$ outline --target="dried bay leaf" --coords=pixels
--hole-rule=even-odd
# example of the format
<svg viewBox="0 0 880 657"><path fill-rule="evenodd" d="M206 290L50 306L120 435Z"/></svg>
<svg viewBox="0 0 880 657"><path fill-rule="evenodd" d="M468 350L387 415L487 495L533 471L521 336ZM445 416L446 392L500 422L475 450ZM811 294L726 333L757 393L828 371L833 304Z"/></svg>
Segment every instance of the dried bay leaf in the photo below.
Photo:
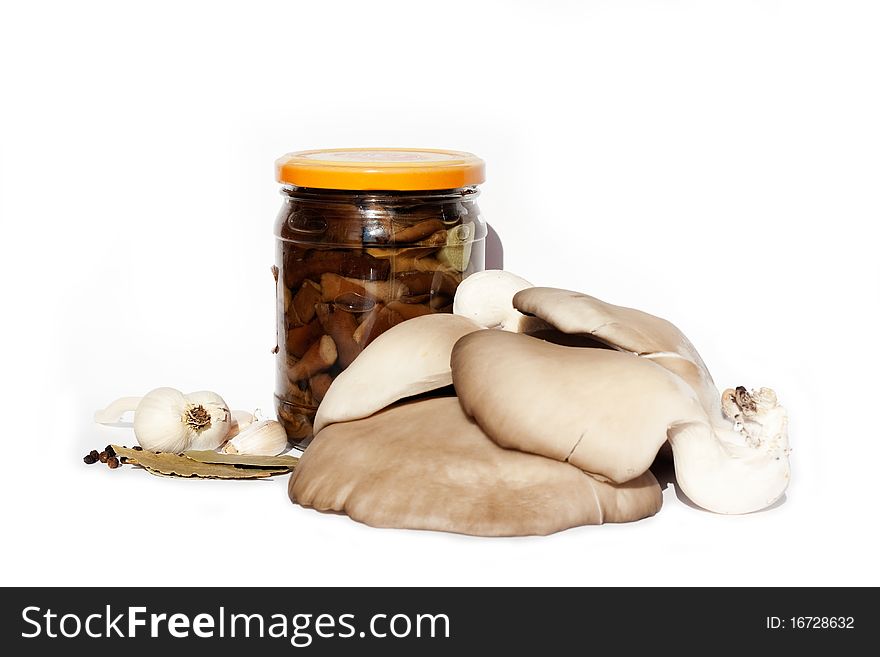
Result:
<svg viewBox="0 0 880 657"><path fill-rule="evenodd" d="M280 467L286 467L292 470L298 464L299 458L287 455L277 456L265 456L219 453L212 451L191 450L184 453L186 457L202 463L235 465L243 467L252 467L276 469Z"/></svg>
<svg viewBox="0 0 880 657"><path fill-rule="evenodd" d="M164 465L160 468L151 468L141 463L137 463L151 474L160 476L184 478L239 480L250 480L267 478L276 475L289 473L289 469L277 470L271 470L260 468L241 468L219 464L206 464L190 461L190 465Z"/></svg>
<svg viewBox="0 0 880 657"><path fill-rule="evenodd" d="M137 450L125 447L113 445L114 450L118 456L124 456L129 463L141 466L152 474L168 476L207 478L214 479L256 479L290 473L290 468L286 466L258 467L239 467L235 465L218 463L203 463L178 454L162 452L157 453L145 450Z"/></svg>

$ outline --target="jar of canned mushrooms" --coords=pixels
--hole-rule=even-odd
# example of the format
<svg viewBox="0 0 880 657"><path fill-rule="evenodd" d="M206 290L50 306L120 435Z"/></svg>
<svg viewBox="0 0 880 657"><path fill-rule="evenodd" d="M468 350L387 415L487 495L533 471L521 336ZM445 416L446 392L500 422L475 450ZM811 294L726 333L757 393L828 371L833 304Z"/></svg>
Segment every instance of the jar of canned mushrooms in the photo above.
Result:
<svg viewBox="0 0 880 657"><path fill-rule="evenodd" d="M290 153L276 161L276 178L282 185L283 204L275 224L277 296L277 352L276 411L291 443L304 448L312 438L312 419L330 383L378 336L400 322L426 313L451 312L455 289L465 277L484 268L485 224L477 207L478 187L484 180L484 162L468 152L425 149L331 149Z"/></svg>

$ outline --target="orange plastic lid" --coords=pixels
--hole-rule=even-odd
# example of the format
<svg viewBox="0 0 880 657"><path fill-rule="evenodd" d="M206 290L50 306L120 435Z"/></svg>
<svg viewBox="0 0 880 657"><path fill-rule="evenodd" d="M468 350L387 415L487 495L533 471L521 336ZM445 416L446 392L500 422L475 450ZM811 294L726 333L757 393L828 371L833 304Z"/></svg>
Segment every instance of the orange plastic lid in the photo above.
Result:
<svg viewBox="0 0 880 657"><path fill-rule="evenodd" d="M280 182L309 188L352 190L387 190L402 191L451 189L479 184L485 181L485 164L481 159L470 153L452 150L389 148L350 148L301 151L287 154L276 161L276 179Z"/></svg>

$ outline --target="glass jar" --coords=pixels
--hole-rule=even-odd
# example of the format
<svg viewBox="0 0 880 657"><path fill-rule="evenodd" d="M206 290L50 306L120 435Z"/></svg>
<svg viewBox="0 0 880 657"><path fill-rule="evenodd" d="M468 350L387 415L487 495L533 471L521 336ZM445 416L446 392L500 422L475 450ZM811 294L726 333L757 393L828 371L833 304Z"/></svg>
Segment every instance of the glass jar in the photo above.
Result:
<svg viewBox="0 0 880 657"><path fill-rule="evenodd" d="M305 447L312 438L312 423L317 407L331 382L375 338L398 323L420 315L451 311L454 292L463 278L484 268L486 226L477 206L478 185L484 181L484 163L467 152L400 149L337 149L290 153L276 161L276 179L282 183L283 204L276 221L277 342L276 413L294 446Z"/></svg>

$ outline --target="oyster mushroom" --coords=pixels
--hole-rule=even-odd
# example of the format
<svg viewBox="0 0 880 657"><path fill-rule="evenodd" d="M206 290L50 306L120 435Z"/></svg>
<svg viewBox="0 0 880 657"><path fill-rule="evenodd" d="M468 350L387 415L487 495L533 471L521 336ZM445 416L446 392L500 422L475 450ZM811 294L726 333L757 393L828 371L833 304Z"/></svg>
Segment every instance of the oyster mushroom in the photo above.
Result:
<svg viewBox="0 0 880 657"><path fill-rule="evenodd" d="M650 467L659 449L667 440L667 427L683 417L701 417L702 409L693 391L680 379L650 361L617 351L560 346L524 335L501 331L480 331L461 338L454 347L451 358L453 382L463 408L495 442L504 447L526 451L569 463L602 479L623 483L639 476Z"/></svg>
<svg viewBox="0 0 880 657"><path fill-rule="evenodd" d="M497 446L461 409L457 399L448 397L401 403L362 420L333 424L317 434L289 480L289 496L293 502L322 511L342 512L354 519L372 526L436 530L484 536L544 535L579 525L634 521L655 514L663 503L660 488L650 471L621 486L600 482L570 464Z"/></svg>
<svg viewBox="0 0 880 657"><path fill-rule="evenodd" d="M683 378L696 391L705 409L721 412L718 391L704 362L691 343L676 326L666 320L638 310L610 304L585 294L555 288L534 287L515 293L513 304L519 312L537 316L562 333L573 336L589 336L617 349L652 360Z"/></svg>
<svg viewBox="0 0 880 657"><path fill-rule="evenodd" d="M325 394L316 414L313 428L316 434L329 424L366 417L401 399L447 386L452 382L449 360L452 347L459 338L481 328L471 320L451 314L430 314L410 319L395 326L383 333L367 346L348 368L339 374Z"/></svg>
<svg viewBox="0 0 880 657"><path fill-rule="evenodd" d="M509 272L501 270L486 270L471 275L462 281L456 290L453 303L453 313L470 319L485 328L500 328L507 331L524 332L529 329L548 328L545 323L526 316L514 308L512 300L519 291L533 287L531 283Z"/></svg>
<svg viewBox="0 0 880 657"><path fill-rule="evenodd" d="M769 507L782 496L790 480L787 416L772 390L764 388L749 392L742 388L726 391L720 395L705 365L694 347L674 325L665 320L637 310L611 305L584 294L559 289L534 287L517 292L512 303L519 311L537 316L566 334L591 336L617 349L662 367L686 383L700 401L703 413L685 414L666 426L667 439L672 449L677 481L682 492L694 503L708 510L728 514L747 513ZM608 409L609 418L632 412L631 404L639 402L624 390L618 403ZM668 418L657 416L655 420L661 428Z"/></svg>

